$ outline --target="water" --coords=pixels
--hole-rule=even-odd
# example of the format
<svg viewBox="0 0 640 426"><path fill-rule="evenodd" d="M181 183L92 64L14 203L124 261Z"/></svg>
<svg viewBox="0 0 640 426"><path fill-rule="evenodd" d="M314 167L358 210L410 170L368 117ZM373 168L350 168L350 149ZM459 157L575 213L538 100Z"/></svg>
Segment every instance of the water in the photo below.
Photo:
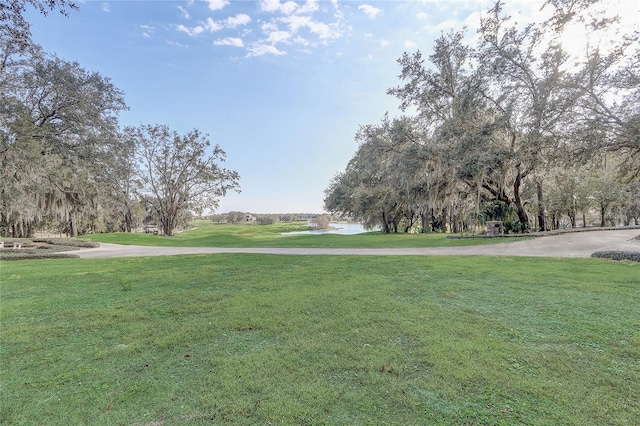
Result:
<svg viewBox="0 0 640 426"><path fill-rule="evenodd" d="M332 234L351 235L363 233L369 231L364 228L362 224L350 223L331 223L330 225L331 229L324 231L320 231L312 230L281 233L281 235L291 235L320 234Z"/></svg>

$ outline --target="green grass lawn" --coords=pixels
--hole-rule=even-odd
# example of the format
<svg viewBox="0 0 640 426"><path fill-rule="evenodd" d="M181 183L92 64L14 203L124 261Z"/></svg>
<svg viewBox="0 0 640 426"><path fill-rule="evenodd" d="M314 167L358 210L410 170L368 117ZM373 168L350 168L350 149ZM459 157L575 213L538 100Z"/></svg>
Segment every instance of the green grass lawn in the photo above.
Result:
<svg viewBox="0 0 640 426"><path fill-rule="evenodd" d="M305 424L352 425L452 425L632 425L640 418L640 264L598 260L478 257L376 257L233 255L232 254L118 259L72 259L7 262L0 264L1 374L0 424L93 425Z"/></svg>
<svg viewBox="0 0 640 426"><path fill-rule="evenodd" d="M259 225L255 223L247 223L232 225L214 223L210 221L201 220L195 221L191 229L171 237L158 236L150 234L132 233L93 234L80 237L99 242L153 246L203 247L207 246L224 247L277 247L310 248L314 247L325 248L391 248L414 247L442 247L496 243L505 242L504 238L484 239L455 239L447 238L447 234L440 233L428 234L384 234L377 232L353 235L322 234L318 235L281 235L281 233L308 229L307 223L280 223L272 225ZM530 237L512 237L507 240L513 242Z"/></svg>

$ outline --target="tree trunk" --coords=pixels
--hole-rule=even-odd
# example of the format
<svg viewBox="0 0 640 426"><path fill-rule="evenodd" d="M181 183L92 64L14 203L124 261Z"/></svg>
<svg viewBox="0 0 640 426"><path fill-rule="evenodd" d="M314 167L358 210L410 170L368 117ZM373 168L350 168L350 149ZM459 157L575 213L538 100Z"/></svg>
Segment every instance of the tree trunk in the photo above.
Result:
<svg viewBox="0 0 640 426"><path fill-rule="evenodd" d="M69 225L68 236L71 237L77 237L78 234L75 222L73 218L72 217L69 221Z"/></svg>
<svg viewBox="0 0 640 426"><path fill-rule="evenodd" d="M390 232L386 214L383 210L382 213L382 221L384 229L383 230L385 234L391 233Z"/></svg>
<svg viewBox="0 0 640 426"><path fill-rule="evenodd" d="M398 232L398 230L399 218L396 216L395 215L391 222L393 226L393 232L397 234Z"/></svg>
<svg viewBox="0 0 640 426"><path fill-rule="evenodd" d="M441 222L442 222L441 228L442 232L446 233L447 232L448 216L448 207L443 207L441 214L441 218L442 218Z"/></svg>
<svg viewBox="0 0 640 426"><path fill-rule="evenodd" d="M9 224L7 220L6 221L6 217L3 213L1 216L0 222L2 225L0 229L1 229L1 231L0 236L4 237L8 237L9 229Z"/></svg>
<svg viewBox="0 0 640 426"><path fill-rule="evenodd" d="M601 218L600 227L604 227L606 226L605 219L606 210L605 206L601 204L600 209L601 214Z"/></svg>
<svg viewBox="0 0 640 426"><path fill-rule="evenodd" d="M133 221L131 209L127 207L124 217L125 223L125 232L131 233L132 231L132 223Z"/></svg>
<svg viewBox="0 0 640 426"><path fill-rule="evenodd" d="M429 218L428 209L420 214L421 217L422 233L427 233L429 224Z"/></svg>
<svg viewBox="0 0 640 426"><path fill-rule="evenodd" d="M545 220L545 213L546 215L543 193L542 183L542 179L537 177L535 180L538 203L538 222L540 231L546 231L547 226Z"/></svg>
<svg viewBox="0 0 640 426"><path fill-rule="evenodd" d="M522 204L520 194L521 178L521 174L518 170L518 173L514 182L514 203L516 207L519 220L522 226L522 231L529 230L529 221L528 216Z"/></svg>

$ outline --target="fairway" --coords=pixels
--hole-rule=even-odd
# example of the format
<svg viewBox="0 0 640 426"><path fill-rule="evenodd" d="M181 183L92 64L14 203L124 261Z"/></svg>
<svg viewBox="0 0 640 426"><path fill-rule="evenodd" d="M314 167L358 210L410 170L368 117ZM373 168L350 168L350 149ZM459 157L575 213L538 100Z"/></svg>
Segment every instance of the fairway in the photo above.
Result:
<svg viewBox="0 0 640 426"><path fill-rule="evenodd" d="M1 263L2 397L0 424L68 425L330 424L603 425L630 425L640 419L640 265L591 259L545 259L497 257L427 257L281 256L238 254L219 254L121 259L74 259L8 262Z"/></svg>
<svg viewBox="0 0 640 426"><path fill-rule="evenodd" d="M450 247L500 243L506 240L502 238L478 238L458 239L448 238L448 234L442 233L416 234L383 234L379 231L350 235L340 235L325 233L309 235L282 235L282 233L309 229L309 222L281 223L266 225L261 225L254 223L228 224L219 224L206 220L196 220L191 228L171 237L137 233L112 233L83 235L82 238L98 242L147 246L188 247L275 248L395 248L418 247ZM508 237L509 242L522 241L533 237Z"/></svg>

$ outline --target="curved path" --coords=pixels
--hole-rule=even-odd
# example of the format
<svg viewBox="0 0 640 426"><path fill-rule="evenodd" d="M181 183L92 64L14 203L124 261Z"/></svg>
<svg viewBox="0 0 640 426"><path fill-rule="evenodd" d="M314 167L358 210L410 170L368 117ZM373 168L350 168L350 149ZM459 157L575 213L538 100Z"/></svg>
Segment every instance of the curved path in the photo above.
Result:
<svg viewBox="0 0 640 426"><path fill-rule="evenodd" d="M104 243L98 248L84 249L75 253L84 258L102 258L125 257L154 256L188 254L236 253L276 254L299 255L442 255L482 255L587 258L594 252L605 250L640 251L640 240L635 239L640 233L639 229L625 229L568 233L538 237L532 240L473 246L421 248L378 248L374 249L330 248L230 248L208 247L167 247L124 245Z"/></svg>

